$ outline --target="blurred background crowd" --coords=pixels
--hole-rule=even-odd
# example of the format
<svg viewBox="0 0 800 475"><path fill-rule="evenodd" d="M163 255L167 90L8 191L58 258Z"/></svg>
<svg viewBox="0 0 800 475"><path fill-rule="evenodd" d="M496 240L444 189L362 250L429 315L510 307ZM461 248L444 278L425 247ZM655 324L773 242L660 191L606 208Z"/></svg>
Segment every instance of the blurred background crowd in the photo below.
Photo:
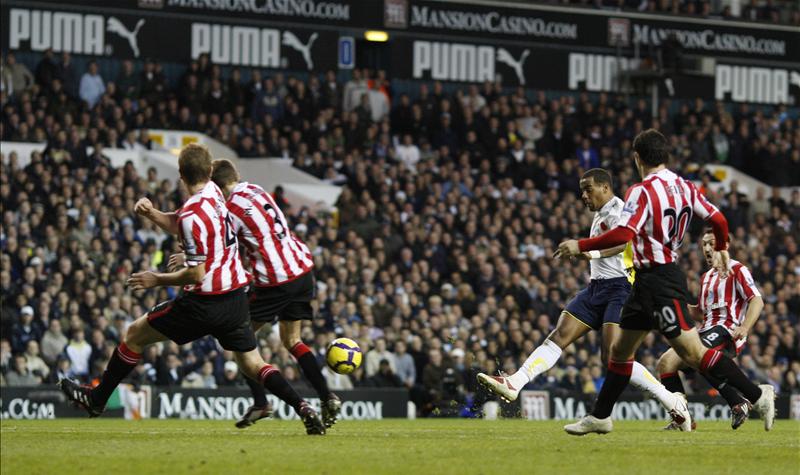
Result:
<svg viewBox="0 0 800 475"><path fill-rule="evenodd" d="M158 63L122 61L112 77L103 77L94 62L79 70L67 54L45 53L37 64L22 64L10 52L3 57L0 123L1 140L48 143L24 168L15 154L1 154L0 195L3 203L0 284L2 299L0 373L4 385L45 384L67 375L89 382L98 377L129 323L158 302L175 296L176 288L131 293L123 283L133 271L165 267L177 241L132 213L134 200L148 195L159 209L177 209L186 197L186 191L150 170L111 166L105 148L152 149L148 129L198 130L234 148L241 157L290 157L296 167L343 189L334 213L313 213L278 197L296 232L313 250L317 275L316 319L302 333L323 364L325 344L338 335L357 339L366 355L364 365L351 377L327 373L332 388L406 386L422 414L453 413L475 401L477 372L512 371L549 334L566 302L589 281L586 262L557 262L550 257L561 239L588 235L592 215L579 198L578 179L587 168L604 167L612 171L618 196L639 179L630 160L632 137L649 126L662 130L671 140L675 170L700 182L702 191L726 214L733 235L732 256L749 266L767 304L739 361L753 379L771 384L781 393L800 392L800 256L800 191L785 200L775 188L759 189L751 200L733 184L715 194L706 164L729 164L773 186L800 186L800 129L797 115L783 106L763 107L706 102L663 102L654 116L646 100L606 94L563 94L519 88L510 90L493 83L469 86L433 82L396 92L383 71L356 70L344 80L331 73L298 77L256 70L222 69L203 56L179 76L167 77ZM172 343L150 346L132 377L137 383L210 388L244 384L230 355L210 337L181 347ZM604 381L597 333L592 333L566 351L559 365L529 387L595 393ZM298 388L306 384L272 327L259 333L262 352ZM695 296L706 266L698 246L702 223L694 222L682 248L682 263ZM667 345L653 332L640 350L639 361L651 369ZM689 391L705 391L704 382L690 380ZM655 5L692 2L644 2Z"/></svg>

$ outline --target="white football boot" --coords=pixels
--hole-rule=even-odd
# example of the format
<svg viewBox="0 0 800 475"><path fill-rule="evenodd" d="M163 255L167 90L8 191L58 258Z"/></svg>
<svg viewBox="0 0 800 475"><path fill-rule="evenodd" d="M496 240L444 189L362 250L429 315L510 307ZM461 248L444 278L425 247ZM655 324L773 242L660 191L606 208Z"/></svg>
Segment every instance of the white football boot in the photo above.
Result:
<svg viewBox="0 0 800 475"><path fill-rule="evenodd" d="M758 386L762 389L762 396L755 402L754 407L757 410L764 421L764 426L766 431L770 431L773 427L775 415L775 391L773 386L769 384L763 384Z"/></svg>
<svg viewBox="0 0 800 475"><path fill-rule="evenodd" d="M674 408L669 411L669 414L672 420L678 427L682 431L688 432L693 431L691 415L688 409L688 404L685 395L681 393L675 392L673 394L676 398L676 402Z"/></svg>
<svg viewBox="0 0 800 475"><path fill-rule="evenodd" d="M564 429L568 434L581 436L590 433L606 434L613 430L613 423L610 416L603 419L599 419L589 414L588 414L576 422L571 424L565 425Z"/></svg>
<svg viewBox="0 0 800 475"><path fill-rule="evenodd" d="M498 396L505 402L511 402L517 399L520 390L513 387L509 381L509 378L502 376L491 376L480 372L477 376L478 382L484 387Z"/></svg>

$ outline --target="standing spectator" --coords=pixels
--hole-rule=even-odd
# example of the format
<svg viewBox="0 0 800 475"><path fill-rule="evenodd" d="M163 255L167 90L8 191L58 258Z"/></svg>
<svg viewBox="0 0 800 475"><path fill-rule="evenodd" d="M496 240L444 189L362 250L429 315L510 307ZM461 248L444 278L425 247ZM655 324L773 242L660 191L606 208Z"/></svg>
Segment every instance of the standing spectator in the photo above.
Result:
<svg viewBox="0 0 800 475"><path fill-rule="evenodd" d="M11 85L9 96L15 95L19 95L26 91L34 85L34 76L25 65L17 62L14 53L10 52L6 54L6 62L5 69L7 69Z"/></svg>
<svg viewBox="0 0 800 475"><path fill-rule="evenodd" d="M88 66L88 70L82 77L80 83L80 97L88 106L91 110L95 106L106 91L105 83L99 73L98 66L95 61L91 61Z"/></svg>
<svg viewBox="0 0 800 475"><path fill-rule="evenodd" d="M84 329L78 328L73 331L73 336L66 348L66 354L70 361L72 370L75 375L81 378L86 378L90 370L90 360L92 352L92 347L85 339Z"/></svg>
<svg viewBox="0 0 800 475"><path fill-rule="evenodd" d="M44 53L42 58L36 68L35 75L36 83L40 86L42 90L49 90L51 85L52 81L58 77L58 67L54 60L54 54L52 48L48 48Z"/></svg>
<svg viewBox="0 0 800 475"><path fill-rule="evenodd" d="M63 52L61 62L58 66L57 77L62 81L63 89L71 99L78 97L78 78L72 60L71 54L67 52Z"/></svg>
<svg viewBox="0 0 800 475"><path fill-rule="evenodd" d="M135 74L134 65L131 60L124 60L122 63L122 67L116 79L115 83L117 87L117 91L118 99L123 99L125 98L135 100L139 97L139 77Z"/></svg>

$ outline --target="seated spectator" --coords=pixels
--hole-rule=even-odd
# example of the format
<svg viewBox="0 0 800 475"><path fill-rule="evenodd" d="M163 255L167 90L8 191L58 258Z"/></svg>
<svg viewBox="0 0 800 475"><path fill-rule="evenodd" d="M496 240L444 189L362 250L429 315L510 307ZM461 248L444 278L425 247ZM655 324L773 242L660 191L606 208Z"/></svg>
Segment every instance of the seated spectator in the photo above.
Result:
<svg viewBox="0 0 800 475"><path fill-rule="evenodd" d="M19 353L24 352L27 348L28 341L37 341L41 338L42 334L39 322L34 321L34 312L33 307L27 305L21 308L19 322L12 328L11 343L12 351Z"/></svg>
<svg viewBox="0 0 800 475"><path fill-rule="evenodd" d="M380 338L375 341L375 347L365 354L365 373L368 378L374 376L379 370L381 361L386 360L394 374L396 371L396 363L394 354L388 351L386 341L384 338Z"/></svg>
<svg viewBox="0 0 800 475"><path fill-rule="evenodd" d="M367 379L366 385L373 387L403 387L403 381L394 373L388 360L385 359L380 360L378 371L372 376Z"/></svg>
<svg viewBox="0 0 800 475"><path fill-rule="evenodd" d="M13 359L13 365L12 367L5 376L6 384L11 387L20 386L34 386L39 384L42 382L42 378L32 373L28 368L27 363L27 359L24 354L16 354Z"/></svg>
<svg viewBox="0 0 800 475"><path fill-rule="evenodd" d="M48 378L50 371L48 366L39 354L39 343L35 339L28 342L26 350L24 354L29 372L40 379L40 381L44 381Z"/></svg>

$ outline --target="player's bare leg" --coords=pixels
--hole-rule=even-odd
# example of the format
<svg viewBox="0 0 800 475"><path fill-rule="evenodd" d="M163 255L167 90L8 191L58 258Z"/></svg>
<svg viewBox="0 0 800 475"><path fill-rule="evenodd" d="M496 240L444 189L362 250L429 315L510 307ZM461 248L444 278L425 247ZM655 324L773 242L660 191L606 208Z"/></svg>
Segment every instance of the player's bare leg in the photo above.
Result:
<svg viewBox="0 0 800 475"><path fill-rule="evenodd" d="M572 435L584 435L588 433L607 433L614 429L611 417L612 409L616 401L624 390L630 379L633 366L633 359L637 349L648 333L647 331L621 329L612 343L606 378L599 394L593 411L575 423L564 426L565 431Z"/></svg>
<svg viewBox="0 0 800 475"><path fill-rule="evenodd" d="M756 385L747 378L735 362L718 351L706 348L702 343L695 328L687 331L682 331L680 335L670 340L669 343L684 362L694 369L698 369L701 373L709 375L723 383L729 384L740 392L753 406L761 415L764 420L765 430L769 431L774 423L775 411L774 403L775 395L774 388L768 384Z"/></svg>
<svg viewBox="0 0 800 475"><path fill-rule="evenodd" d="M325 427L318 415L308 403L301 398L275 367L264 362L257 349L246 352L234 352L234 356L239 367L247 377L262 382L266 389L288 404L293 407L305 425L307 434L312 435L325 435Z"/></svg>
<svg viewBox="0 0 800 475"><path fill-rule="evenodd" d="M168 338L153 328L148 321L148 313L133 322L128 328L123 340L113 354L104 372L99 385L94 388L82 385L70 379L63 379L58 382L59 387L69 400L83 408L88 412L90 417L98 417L104 410L107 402L114 390L125 377L133 370L140 360L143 349L150 344L167 340Z"/></svg>
<svg viewBox="0 0 800 475"><path fill-rule="evenodd" d="M562 350L593 329L568 312L562 311L555 329L550 333L543 343L531 353L520 368L511 376L497 376L480 373L476 377L480 384L498 396L503 400L509 402L516 400L521 389L540 374L545 372L552 368L561 356Z"/></svg>
<svg viewBox="0 0 800 475"><path fill-rule="evenodd" d="M284 346L295 358L302 370L305 377L312 385L320 398L323 421L328 428L335 424L341 409L341 399L330 391L316 359L311 351L301 340L302 322L298 320L281 320L279 326L281 339Z"/></svg>
<svg viewBox="0 0 800 475"><path fill-rule="evenodd" d="M250 389L254 402L237 421L235 424L237 428L244 429L254 424L261 419L271 417L273 412L273 408L268 402L266 398L266 392L263 384L259 381L246 377L245 381ZM263 327L264 322L251 321L251 327L255 335Z"/></svg>
<svg viewBox="0 0 800 475"><path fill-rule="evenodd" d="M692 430L692 423L688 409L688 405L684 394L671 391L662 384L640 363L634 361L631 373L630 384L658 401L670 415L677 426L684 430ZM601 352L604 364L608 364L607 356L610 352L610 344L618 338L621 331L618 324L606 323L602 329L603 334Z"/></svg>

